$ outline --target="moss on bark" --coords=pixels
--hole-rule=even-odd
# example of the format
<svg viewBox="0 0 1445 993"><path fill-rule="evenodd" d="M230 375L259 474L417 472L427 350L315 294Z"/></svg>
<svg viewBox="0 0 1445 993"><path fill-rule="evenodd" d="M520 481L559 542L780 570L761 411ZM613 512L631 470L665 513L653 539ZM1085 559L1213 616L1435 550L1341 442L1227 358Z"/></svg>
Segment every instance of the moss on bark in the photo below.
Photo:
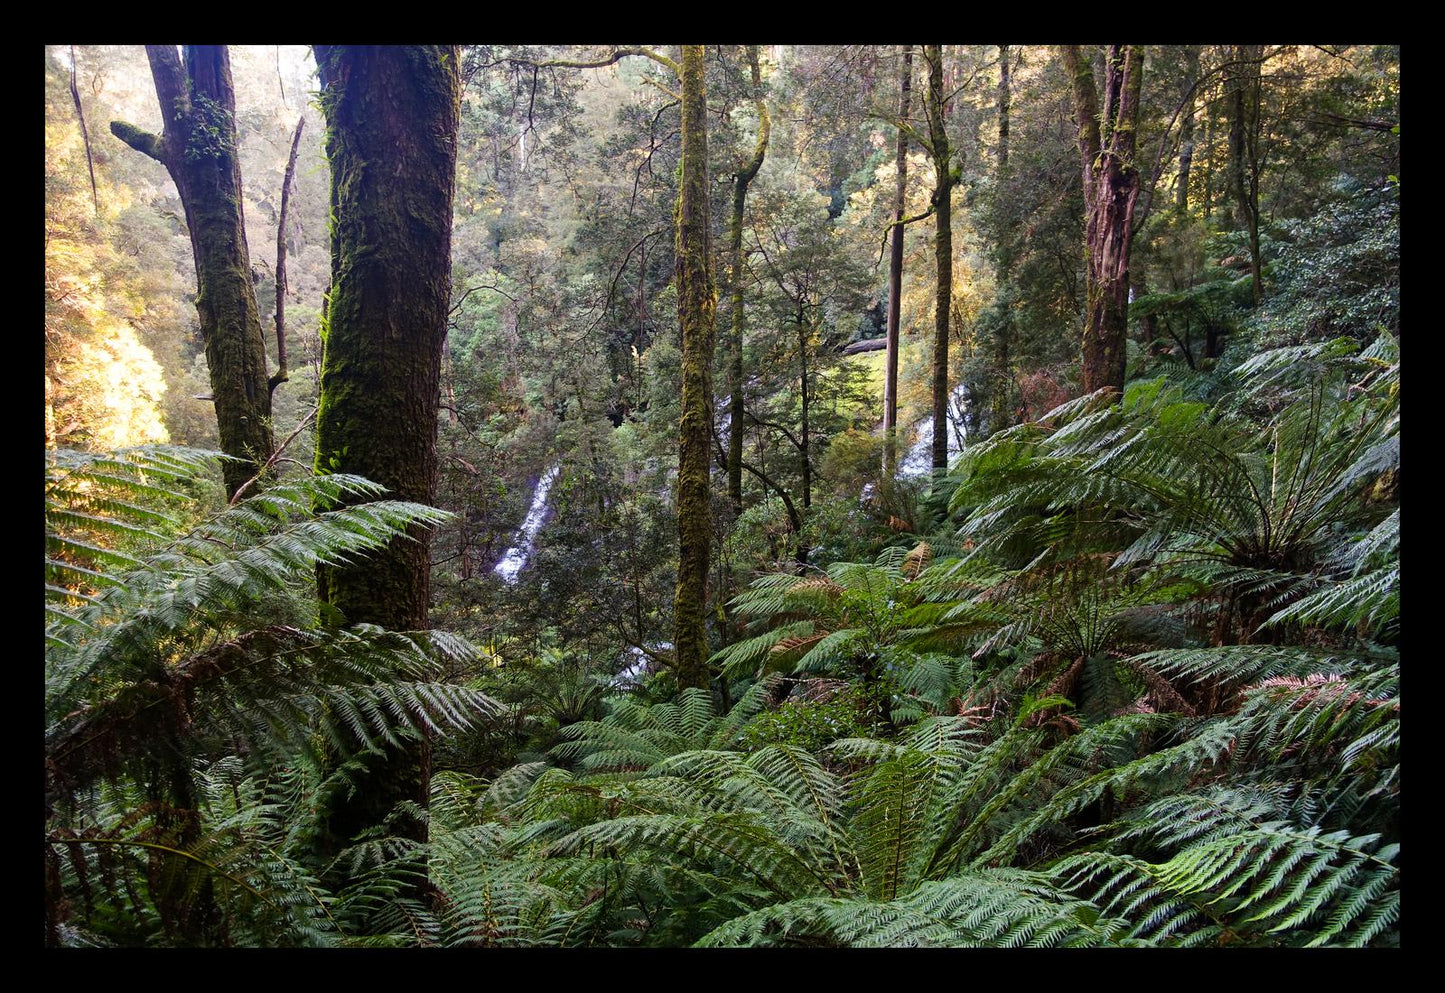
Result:
<svg viewBox="0 0 1445 993"><path fill-rule="evenodd" d="M730 393L729 425L728 482L729 495L735 515L742 512L742 457L744 406L743 344L745 324L742 239L746 198L749 185L759 172L765 157L770 131L770 119L762 93L757 45L747 47L759 127L754 155L735 175L733 205L730 227L730 288L732 299L732 331L730 343L729 387Z"/></svg>
<svg viewBox="0 0 1445 993"><path fill-rule="evenodd" d="M682 342L682 386L677 493L679 562L674 604L676 673L681 687L705 687L709 681L706 609L711 531L710 488L711 373L716 299L710 264L709 216L703 46L683 46L681 63L682 99L682 163L677 219L676 275Z"/></svg>
<svg viewBox="0 0 1445 993"><path fill-rule="evenodd" d="M957 180L950 166L950 148L944 117L945 94L943 87L942 46L924 46L924 54L930 72L926 101L932 158L936 177L934 194L936 279L934 344L932 366L932 419L933 429L931 463L934 470L946 469L948 446L948 403L949 395L948 356L950 324L952 268L951 247L951 191Z"/></svg>
<svg viewBox="0 0 1445 993"><path fill-rule="evenodd" d="M435 499L436 440L441 360L450 294L450 243L460 91L459 54L454 46L317 46L331 183L333 266L316 431L318 470L359 473L385 486L392 498L429 503ZM339 610L347 624L368 623L402 631L429 627L429 538L416 529L363 561L320 570L321 597ZM332 855L363 827L380 822L400 800L427 803L428 759L424 742L400 755L368 756L363 784L352 797L335 797L326 813L322 855ZM413 822L395 829L424 841L425 823Z"/></svg>
<svg viewBox="0 0 1445 993"><path fill-rule="evenodd" d="M228 496L234 494L274 452L266 356L244 228L242 182L237 155L234 91L226 46L187 46L183 64L172 46L147 46L153 77L167 127L160 137L123 122L111 122L111 132L133 148L163 163L177 186L183 205L197 273L197 313L208 366L222 452L233 458L222 466Z"/></svg>
<svg viewBox="0 0 1445 993"><path fill-rule="evenodd" d="M395 498L429 503L434 499L440 368L450 291L450 240L460 82L455 48L399 46L318 47L328 127L326 146L332 172L333 273L317 423L317 468L359 473L385 486ZM423 533L363 563L327 569L328 598L351 623L366 622L401 629L425 628L429 616L428 547Z"/></svg>
<svg viewBox="0 0 1445 993"><path fill-rule="evenodd" d="M894 197L894 225L891 232L884 398L884 476L891 480L897 467L897 405L903 260L905 231L903 224L906 202L908 133L902 125L908 118L910 103L912 68L912 47L905 44L902 48L902 64L900 86L899 123L895 152L896 174Z"/></svg>

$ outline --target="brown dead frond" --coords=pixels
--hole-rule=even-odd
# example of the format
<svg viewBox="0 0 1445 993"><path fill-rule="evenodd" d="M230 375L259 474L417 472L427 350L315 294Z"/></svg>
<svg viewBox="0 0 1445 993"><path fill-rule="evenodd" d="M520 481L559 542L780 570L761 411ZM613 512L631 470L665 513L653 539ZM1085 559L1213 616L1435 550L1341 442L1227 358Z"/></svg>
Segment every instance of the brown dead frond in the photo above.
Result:
<svg viewBox="0 0 1445 993"><path fill-rule="evenodd" d="M844 588L827 577L814 577L802 581L792 586L789 592L795 594L801 593L806 594L818 593L824 595L830 599L835 599L844 592Z"/></svg>
<svg viewBox="0 0 1445 993"><path fill-rule="evenodd" d="M998 701L996 697L989 702L978 702L973 693L965 697L954 699L953 704L953 710L955 714L972 722L982 724L986 723L994 717L998 708Z"/></svg>
<svg viewBox="0 0 1445 993"><path fill-rule="evenodd" d="M769 654L775 656L779 656L796 652L800 654L820 642L829 632L822 632L807 636L797 636L783 639L770 649Z"/></svg>
<svg viewBox="0 0 1445 993"><path fill-rule="evenodd" d="M1133 666L1134 670L1143 678L1149 688L1145 698L1152 702L1155 711L1178 712L1190 717L1197 716L1197 711L1165 678L1146 666Z"/></svg>
<svg viewBox="0 0 1445 993"><path fill-rule="evenodd" d="M1340 676L1333 674L1314 673L1302 678L1283 676L1269 678L1248 686L1244 690L1269 688L1274 690L1295 691L1305 689L1290 705L1291 709L1297 709L1311 704L1319 700L1330 701L1341 700L1348 707L1362 700L1362 694L1358 692L1348 692L1348 683ZM1392 709L1398 710L1398 703L1384 699L1368 699L1367 703L1373 706L1391 705Z"/></svg>
<svg viewBox="0 0 1445 993"><path fill-rule="evenodd" d="M1028 663L1021 667L1015 681L1016 686L1025 687L1039 679L1055 665L1060 659L1059 653L1046 651L1033 656Z"/></svg>
<svg viewBox="0 0 1445 993"><path fill-rule="evenodd" d="M1045 689L1042 695L1047 696L1058 695L1068 697L1073 693L1087 660L1081 656L1067 669L1052 681Z"/></svg>
<svg viewBox="0 0 1445 993"><path fill-rule="evenodd" d="M933 550L927 542L921 541L904 558L901 569L902 573L910 580L917 578L920 572L927 567L933 557Z"/></svg>

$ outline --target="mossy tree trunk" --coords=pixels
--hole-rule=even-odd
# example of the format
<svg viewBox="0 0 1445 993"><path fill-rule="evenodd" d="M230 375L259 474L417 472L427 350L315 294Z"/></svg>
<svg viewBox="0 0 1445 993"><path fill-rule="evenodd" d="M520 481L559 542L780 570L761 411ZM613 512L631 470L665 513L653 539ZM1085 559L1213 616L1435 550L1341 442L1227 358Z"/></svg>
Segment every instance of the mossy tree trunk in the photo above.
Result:
<svg viewBox="0 0 1445 993"><path fill-rule="evenodd" d="M682 164L676 223L676 280L682 343L682 384L677 492L679 559L674 605L675 667L680 687L706 687L709 679L706 609L711 531L709 453L712 407L711 372L714 344L715 293L710 264L709 218L703 46L682 46L681 71Z"/></svg>
<svg viewBox="0 0 1445 993"><path fill-rule="evenodd" d="M811 467L810 430L811 383L808 359L812 341L812 330L807 315L809 292L805 285L800 287L795 318L796 323L799 360L799 383L801 410L800 416L799 447L801 467L802 502L805 511L811 508L812 471ZM806 565L807 549L800 544L799 561Z"/></svg>
<svg viewBox="0 0 1445 993"><path fill-rule="evenodd" d="M1125 378L1129 264L1134 208L1141 185L1134 157L1144 54L1142 46L1109 46L1105 60L1104 104L1101 111L1092 68L1076 46L1063 46L1062 54L1072 82L1086 205L1086 298L1082 353L1083 389L1089 393L1106 387L1122 393Z"/></svg>
<svg viewBox="0 0 1445 993"><path fill-rule="evenodd" d="M325 142L331 170L332 282L324 341L316 432L318 470L361 474L385 486L392 498L430 504L435 496L440 376L450 294L451 227L461 84L457 46L315 46L327 132ZM346 624L367 623L404 631L429 627L429 536L420 529L361 562L320 569L320 597L339 610ZM322 855L332 855L364 828L379 823L401 800L427 804L429 759L424 742L402 754L366 757L370 772L351 798L335 797L326 813ZM426 839L426 824L416 821L393 829L421 841Z"/></svg>
<svg viewBox="0 0 1445 993"><path fill-rule="evenodd" d="M227 46L185 46L184 60L174 45L146 46L165 125L162 135L154 135L121 121L112 122L111 131L125 143L164 164L176 185L183 205L194 256L198 287L196 306L207 359L222 451L233 458L222 467L228 496L232 496L274 452L266 356L244 227L242 185L238 157L233 86Z"/></svg>
<svg viewBox="0 0 1445 993"><path fill-rule="evenodd" d="M891 479L897 467L897 407L902 281L904 253L904 221L906 200L908 135L906 129L899 127L895 149L896 173L894 196L894 223L891 233L890 259L888 292L889 296L886 341L884 404L884 476ZM899 113L899 122L907 121L910 105L912 66L912 47L905 45L902 49Z"/></svg>
<svg viewBox="0 0 1445 993"><path fill-rule="evenodd" d="M1249 45L1239 45L1230 49L1231 66L1226 73L1227 100L1229 180L1234 199L1231 205L1231 221L1236 228L1245 226L1247 219L1247 200L1245 176L1245 136L1247 109L1248 74L1238 65L1249 58Z"/></svg>
<svg viewBox="0 0 1445 993"><path fill-rule="evenodd" d="M744 403L743 346L745 322L742 243L746 197L749 186L761 168L769 141L770 119L763 97L757 45L748 46L748 56L752 79L755 106L759 119L757 139L753 157L734 174L733 206L730 228L730 289L732 300L732 332L730 342L729 388L730 392L729 416L728 490L734 513L742 512L742 459Z"/></svg>
<svg viewBox="0 0 1445 993"><path fill-rule="evenodd" d="M924 46L924 58L928 65L929 79L925 101L929 131L929 150L935 169L936 183L932 198L935 217L935 245L936 279L934 345L932 368L932 468L936 471L947 468L949 428L948 413L949 387L948 364L952 278L951 235L951 190L958 180L950 161L951 151L945 124L944 106L946 98L943 77L943 59L941 45Z"/></svg>
<svg viewBox="0 0 1445 993"><path fill-rule="evenodd" d="M1012 365L1014 287L1012 281L1013 264L1016 253L1015 220L996 206L996 227L998 242L995 257L995 282L999 299L998 325L993 345L993 360L996 382L990 431L1000 431L1013 424L1012 401L1015 392ZM999 67L997 135L998 147L996 179L997 195L1005 205L1009 202L1006 191L1010 181L1009 147L1011 98L1010 45L999 45Z"/></svg>
<svg viewBox="0 0 1445 993"><path fill-rule="evenodd" d="M1185 46L1186 74L1181 83L1185 104L1182 118L1176 189L1176 209L1181 214L1187 213L1189 204L1188 194L1193 157L1195 148L1196 100L1192 92L1196 88L1200 75L1200 63L1201 45Z"/></svg>
<svg viewBox="0 0 1445 993"><path fill-rule="evenodd" d="M1216 121L1217 113L1211 109L1214 99L1210 96L1215 84L1211 84L1210 91L1206 91L1202 96L1204 137L1203 146L1205 153L1200 166L1202 173L1201 215L1207 224L1213 223L1215 218L1215 203L1214 190Z"/></svg>
<svg viewBox="0 0 1445 993"><path fill-rule="evenodd" d="M1262 45L1241 45L1234 50L1238 65L1230 72L1231 99L1229 103L1231 172L1236 202L1236 226L1245 226L1249 238L1253 305L1258 307L1262 300L1259 193L1260 167L1259 147L1262 86L1261 67L1264 50Z"/></svg>

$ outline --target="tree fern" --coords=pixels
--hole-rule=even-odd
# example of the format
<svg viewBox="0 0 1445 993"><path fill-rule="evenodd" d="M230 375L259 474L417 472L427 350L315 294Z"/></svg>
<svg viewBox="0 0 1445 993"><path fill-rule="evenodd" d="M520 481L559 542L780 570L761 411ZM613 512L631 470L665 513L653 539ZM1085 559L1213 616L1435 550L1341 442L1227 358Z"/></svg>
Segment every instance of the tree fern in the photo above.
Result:
<svg viewBox="0 0 1445 993"><path fill-rule="evenodd" d="M320 477L283 483L180 534L91 527L131 546L126 558L89 558L87 567L107 579L85 590L54 592L46 660L47 926L51 943L111 930L98 898L78 921L70 895L100 875L108 908L128 908L123 943L165 939L190 943L313 943L334 940L340 932L330 899L298 856L303 838L280 824L264 788L274 769L306 765L319 749L369 749L404 737L468 727L492 709L491 701L473 691L435 681L439 674L473 652L462 640L439 633L397 633L373 628L325 629L307 618L313 566L363 554L403 534L407 526L437 521L440 512L414 505L371 501L329 511L339 500L373 497L379 488L356 477ZM201 456L164 452L91 462L73 459L51 493L82 493L102 475L113 488L132 483L130 500L89 507L135 519L148 498L178 499L181 485L207 466ZM287 817L305 820L301 806L327 785L312 780L287 808ZM78 518L60 508L47 514L48 529L76 527ZM159 492L153 476L178 487ZM213 781L224 769L229 790Z"/></svg>
<svg viewBox="0 0 1445 993"><path fill-rule="evenodd" d="M902 898L881 902L842 898L805 898L771 906L732 920L703 937L702 946L771 945L813 945L859 947L1073 947L1112 944L1110 930L1119 931L1118 922L1099 922L1097 911L1087 902L1071 898L1042 875L1010 870L991 870L923 884Z"/></svg>
<svg viewBox="0 0 1445 993"><path fill-rule="evenodd" d="M1367 483L1389 466L1382 453L1398 432L1398 396L1383 379L1371 384L1376 392L1338 403L1334 390L1341 389L1338 370L1334 378L1317 383L1274 417L1263 435L1246 416L1184 400L1160 382L1133 386L1123 404L1109 405L1097 398L1071 402L1046 415L1053 432L1026 425L995 436L961 461L953 505L972 508L960 534L978 542L975 553L1017 567L1072 561L1089 552L1113 551L1115 570L1148 565L1172 579L1191 579L1215 590L1226 589L1241 603L1238 621L1248 634L1271 615L1258 611L1266 602L1292 599L1308 591L1310 567L1329 558L1337 529L1370 518L1358 499Z"/></svg>
<svg viewBox="0 0 1445 993"><path fill-rule="evenodd" d="M185 510L215 463L214 453L178 448L131 449L109 455L63 450L46 450L46 592L47 638L65 639L68 628L85 624L73 615L73 606L92 601L97 590L121 584L114 572L139 566L137 554L161 544L184 526Z"/></svg>
<svg viewBox="0 0 1445 993"><path fill-rule="evenodd" d="M715 715L711 693L697 689L684 690L675 703L646 705L625 697L610 700L610 713L601 721L580 721L562 729L566 741L552 750L562 759L577 759L586 770L641 770L650 768L669 756L699 748L725 747L736 743L747 720L761 710L770 686L762 682L754 684L724 717Z"/></svg>

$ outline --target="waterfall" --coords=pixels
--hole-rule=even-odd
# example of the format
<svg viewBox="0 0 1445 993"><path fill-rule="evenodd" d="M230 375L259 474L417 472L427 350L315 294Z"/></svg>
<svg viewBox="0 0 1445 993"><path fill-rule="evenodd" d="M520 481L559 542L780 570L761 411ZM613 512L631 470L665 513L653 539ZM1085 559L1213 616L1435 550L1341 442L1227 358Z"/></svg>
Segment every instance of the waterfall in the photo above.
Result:
<svg viewBox="0 0 1445 993"><path fill-rule="evenodd" d="M931 413L916 423L917 439L900 461L897 474L903 478L918 478L928 476L932 470L933 423ZM966 384L958 384L950 394L950 407L961 409L966 397ZM957 433L950 432L948 443L948 456L950 461L962 451L962 439ZM966 435L966 426L962 431Z"/></svg>
<svg viewBox="0 0 1445 993"><path fill-rule="evenodd" d="M554 464L546 470L538 481L530 508L512 546L492 570L508 584L515 584L518 573L525 567L533 550L535 539L545 517L549 492L560 470L560 464Z"/></svg>
<svg viewBox="0 0 1445 993"><path fill-rule="evenodd" d="M621 661L627 663L624 667L611 681L611 687L624 690L634 689L640 686L644 678L649 674L651 661L648 653L638 646L630 646L624 650ZM661 642L651 645L652 650L668 651L673 648L672 642Z"/></svg>

